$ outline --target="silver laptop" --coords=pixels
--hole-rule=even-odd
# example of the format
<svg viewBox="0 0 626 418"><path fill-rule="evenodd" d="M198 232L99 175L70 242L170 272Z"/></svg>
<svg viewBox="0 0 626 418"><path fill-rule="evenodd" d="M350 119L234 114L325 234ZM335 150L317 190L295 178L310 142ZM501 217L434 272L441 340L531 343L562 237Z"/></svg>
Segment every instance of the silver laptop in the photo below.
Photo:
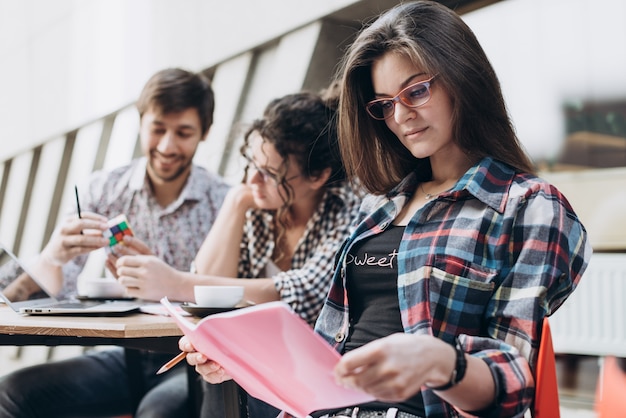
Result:
<svg viewBox="0 0 626 418"><path fill-rule="evenodd" d="M127 314L139 310L140 304L134 301L119 301L69 300L59 300L49 293L33 275L25 268L23 263L0 242L0 295L6 304L20 314L31 315L97 315L111 316Z"/></svg>

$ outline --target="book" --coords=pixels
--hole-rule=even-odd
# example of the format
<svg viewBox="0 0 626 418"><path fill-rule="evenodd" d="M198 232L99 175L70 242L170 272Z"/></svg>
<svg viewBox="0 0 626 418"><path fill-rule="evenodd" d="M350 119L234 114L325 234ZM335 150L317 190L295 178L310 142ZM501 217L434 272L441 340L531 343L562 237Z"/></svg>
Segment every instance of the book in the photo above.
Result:
<svg viewBox="0 0 626 418"><path fill-rule="evenodd" d="M333 369L342 356L335 350L284 302L276 301L207 316L195 324L182 316L167 299L163 298L161 302L196 349L210 359L220 364L247 393L298 418L306 418L312 411L345 407L372 401L373 397L363 392L338 385L334 380Z"/></svg>

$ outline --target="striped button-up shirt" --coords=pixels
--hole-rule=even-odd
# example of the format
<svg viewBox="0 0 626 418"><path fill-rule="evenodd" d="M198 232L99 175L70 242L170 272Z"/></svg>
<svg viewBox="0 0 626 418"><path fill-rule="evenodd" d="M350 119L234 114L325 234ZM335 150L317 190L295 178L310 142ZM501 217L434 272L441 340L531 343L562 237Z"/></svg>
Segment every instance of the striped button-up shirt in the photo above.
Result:
<svg viewBox="0 0 626 418"><path fill-rule="evenodd" d="M488 363L496 385L496 401L488 409L474 413L482 417L521 417L533 401L534 387L533 375L539 345L542 319L556 310L573 291L586 267L591 253L585 230L564 196L552 185L533 175L517 173L507 165L486 158L465 173L453 188L430 201L415 213L407 225L398 250L398 296L403 328L406 333L433 335L451 344L457 334L466 352ZM369 196L364 200L356 229L343 247L328 299L316 324L316 330L341 353L349 330L349 307L347 303L345 268L346 255L354 243L380 232L390 224L417 189L419 183L415 173L408 175L388 196ZM458 411L438 397L433 391L422 388L426 417L458 417Z"/></svg>

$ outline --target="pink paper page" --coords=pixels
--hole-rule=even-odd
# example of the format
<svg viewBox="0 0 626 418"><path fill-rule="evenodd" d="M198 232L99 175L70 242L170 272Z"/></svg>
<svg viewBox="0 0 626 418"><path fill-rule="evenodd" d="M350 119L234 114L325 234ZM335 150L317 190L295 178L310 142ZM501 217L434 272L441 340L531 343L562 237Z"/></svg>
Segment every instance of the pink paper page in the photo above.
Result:
<svg viewBox="0 0 626 418"><path fill-rule="evenodd" d="M236 382L249 382L257 380L257 376L251 375L250 370L233 355L228 347L228 343L224 345L220 341L228 338L220 338L214 340L212 333L207 331L207 327L199 328L200 323L195 324L180 317L177 313L172 311L173 306L164 298L161 302L175 320L183 332L190 340L196 349L223 366L234 379ZM283 401L272 393L267 386L263 385L247 388L242 385L250 394L280 408L287 408L283 405Z"/></svg>
<svg viewBox="0 0 626 418"><path fill-rule="evenodd" d="M173 316L197 349L223 366L239 385L251 395L301 418L316 410L347 406L372 401L372 397L362 392L344 388L335 383L332 370L341 356L317 334L283 302L273 302L205 317L196 326L174 312ZM168 303L162 300L167 308Z"/></svg>

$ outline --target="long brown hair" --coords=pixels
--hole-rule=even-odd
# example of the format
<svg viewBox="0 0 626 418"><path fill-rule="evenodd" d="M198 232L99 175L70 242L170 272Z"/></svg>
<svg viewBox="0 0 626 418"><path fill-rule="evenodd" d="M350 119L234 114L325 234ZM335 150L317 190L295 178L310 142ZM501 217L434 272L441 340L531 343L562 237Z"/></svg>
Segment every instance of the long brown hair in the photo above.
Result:
<svg viewBox="0 0 626 418"><path fill-rule="evenodd" d="M523 149L515 133L506 108L498 79L486 55L472 31L453 10L433 1L416 1L396 6L388 11L360 33L343 58L338 75L342 82L338 122L341 152L349 176L357 179L371 193L386 194L409 172L418 170L425 179L430 179L431 171L429 158L417 159L404 147L383 121L374 120L366 113L365 106L374 96L371 74L372 64L388 52L402 54L426 72L437 76L436 83L448 93L453 103L453 140L473 159L490 156L524 172L534 172L533 164Z"/></svg>

